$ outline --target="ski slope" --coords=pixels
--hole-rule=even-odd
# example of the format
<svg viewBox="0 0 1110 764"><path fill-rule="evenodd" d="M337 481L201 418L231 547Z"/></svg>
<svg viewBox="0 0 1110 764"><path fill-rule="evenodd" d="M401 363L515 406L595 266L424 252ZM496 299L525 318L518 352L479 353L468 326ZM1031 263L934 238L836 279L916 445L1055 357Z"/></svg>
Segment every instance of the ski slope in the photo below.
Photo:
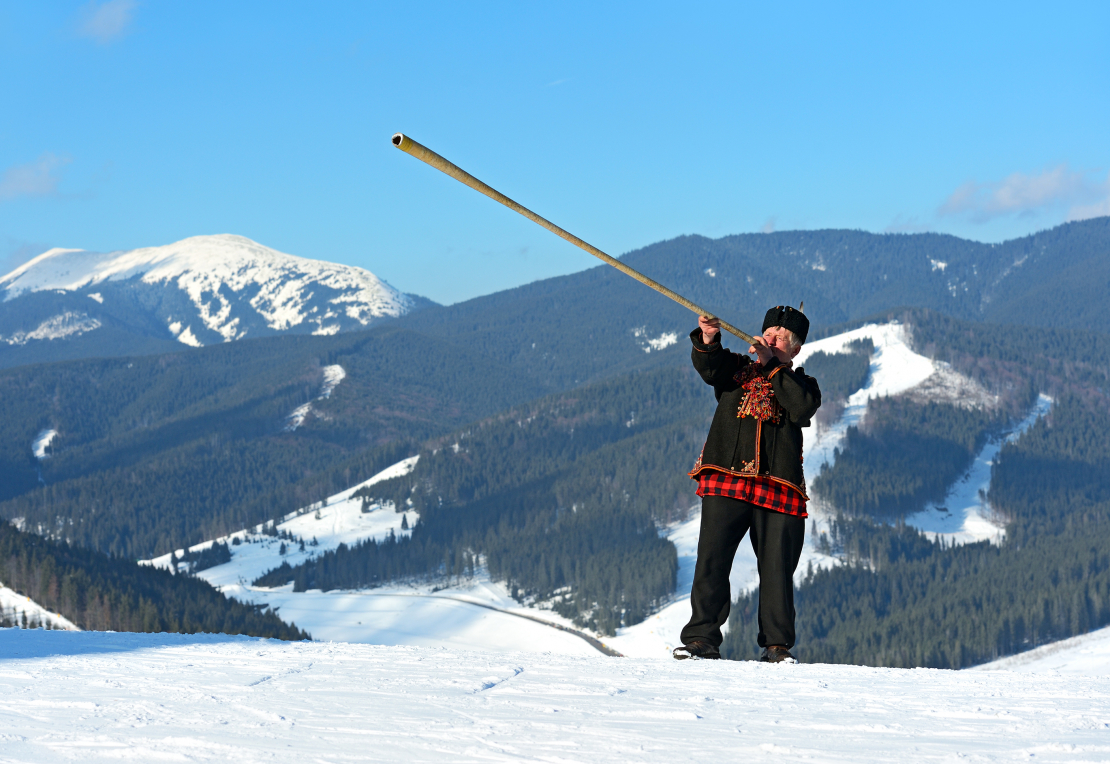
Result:
<svg viewBox="0 0 1110 764"><path fill-rule="evenodd" d="M459 650L311 642L287 643L242 637L1 630L0 641L0 760L8 762L136 761L221 762L519 762L851 762L1085 762L1110 760L1110 677L983 671L906 670L824 665L781 665L718 661L661 661L534 653L493 654Z"/></svg>
<svg viewBox="0 0 1110 764"><path fill-rule="evenodd" d="M969 671L990 671L1003 670L1026 673L1045 673L1074 676L1110 676L1110 626L1089 633L1041 646L1032 650L975 667Z"/></svg>
<svg viewBox="0 0 1110 764"><path fill-rule="evenodd" d="M986 497L990 486L991 470L1003 445L1014 441L1039 419L1049 413L1053 400L1048 395L1040 394L1030 414L1010 430L988 441L975 459L971 467L949 490L944 500L939 503L931 503L921 512L908 516L905 523L921 530L930 539L944 538L947 543L965 544L986 540L999 544L1005 535L1004 527L993 520L989 502Z"/></svg>

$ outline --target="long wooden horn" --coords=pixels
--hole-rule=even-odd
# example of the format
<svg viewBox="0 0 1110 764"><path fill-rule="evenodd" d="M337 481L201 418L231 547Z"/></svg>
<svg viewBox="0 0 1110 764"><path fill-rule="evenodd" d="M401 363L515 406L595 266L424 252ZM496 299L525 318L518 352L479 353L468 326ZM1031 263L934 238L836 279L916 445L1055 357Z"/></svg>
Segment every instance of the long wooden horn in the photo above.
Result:
<svg viewBox="0 0 1110 764"><path fill-rule="evenodd" d="M693 303L687 299L561 228L502 194L429 149L405 135L398 133L391 137L394 146L509 208L633 278L699 315L714 316L711 312ZM755 338L719 318L721 327L750 344L754 342Z"/></svg>

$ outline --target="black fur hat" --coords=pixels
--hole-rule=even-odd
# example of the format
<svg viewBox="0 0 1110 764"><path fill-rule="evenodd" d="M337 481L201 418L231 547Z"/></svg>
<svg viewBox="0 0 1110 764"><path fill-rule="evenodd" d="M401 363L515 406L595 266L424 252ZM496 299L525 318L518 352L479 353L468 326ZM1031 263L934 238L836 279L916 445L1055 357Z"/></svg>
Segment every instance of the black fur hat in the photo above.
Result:
<svg viewBox="0 0 1110 764"><path fill-rule="evenodd" d="M780 326L793 332L800 342L805 343L810 324L809 320L801 311L790 306L784 306L780 305L767 310L761 331L765 331L771 327Z"/></svg>

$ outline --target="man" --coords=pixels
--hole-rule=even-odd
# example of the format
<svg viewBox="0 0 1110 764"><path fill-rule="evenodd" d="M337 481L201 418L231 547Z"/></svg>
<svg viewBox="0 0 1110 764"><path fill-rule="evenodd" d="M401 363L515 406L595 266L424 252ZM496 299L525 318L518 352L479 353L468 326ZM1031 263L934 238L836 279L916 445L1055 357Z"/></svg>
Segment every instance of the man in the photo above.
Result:
<svg viewBox="0 0 1110 764"><path fill-rule="evenodd" d="M693 365L706 383L713 386L718 405L703 450L689 476L699 482L697 493L703 500L697 559L691 596L692 617L681 633L682 647L674 649L674 658L717 659L731 602L729 576L736 551L748 531L759 564L759 646L764 648L761 660L770 662L795 661L789 650L795 643L793 577L803 547L807 501L802 462L802 427L807 427L822 401L818 383L792 364L808 334L809 321L799 309L781 305L766 312L762 334L747 351L756 361L721 347L719 320L703 316L691 336Z"/></svg>

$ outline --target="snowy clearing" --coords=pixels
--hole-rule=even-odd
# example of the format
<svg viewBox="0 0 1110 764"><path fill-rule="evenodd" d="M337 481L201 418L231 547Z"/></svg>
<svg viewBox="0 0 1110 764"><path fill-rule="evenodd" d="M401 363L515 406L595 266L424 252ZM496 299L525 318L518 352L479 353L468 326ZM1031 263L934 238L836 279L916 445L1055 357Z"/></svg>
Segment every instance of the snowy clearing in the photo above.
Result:
<svg viewBox="0 0 1110 764"><path fill-rule="evenodd" d="M38 763L95 760L285 762L329 761L438 762L627 762L724 761L923 762L952 760L1074 762L1110 759L1110 678L1007 672L965 672L714 661L667 662L535 654L497 655L456 650L321 643L286 643L242 637L92 633L3 630L0 641L0 760Z"/></svg>
<svg viewBox="0 0 1110 764"><path fill-rule="evenodd" d="M32 452L35 458L41 461L49 457L47 450L51 445L54 439L57 435L56 429L44 429L38 433L32 444Z"/></svg>
<svg viewBox="0 0 1110 764"><path fill-rule="evenodd" d="M678 332L663 332L657 337L653 338L648 336L647 331L645 327L640 327L632 330L632 335L637 341L637 343L645 353L650 353L653 351L660 351L666 348L677 344L678 338Z"/></svg>
<svg viewBox="0 0 1110 764"><path fill-rule="evenodd" d="M881 396L905 395L918 402L933 401L956 405L989 408L997 405L998 399L972 380L956 372L946 363L933 361L912 351L903 325L894 322L884 325L869 325L805 345L796 360L796 365L803 365L807 357L818 350L830 353L842 352L849 342L869 337L875 346L867 380L861 389L849 397L844 411L838 421L823 427L816 425L806 435L805 455L808 479L835 460L835 450L842 446L849 427L860 425L865 417L869 399ZM923 531L934 541L941 539L950 544L964 544L987 540L999 544L1005 530L995 521L984 497L990 485L990 469L1002 445L1017 438L1051 407L1052 400L1042 394L1026 418L1001 437L988 442L977 456L969 470L951 487L945 500L907 518L907 523ZM827 529L832 513L815 494L808 509L813 522L810 542ZM799 570L804 570L808 563L803 558ZM814 558L815 564L824 564L825 560Z"/></svg>
<svg viewBox="0 0 1110 764"><path fill-rule="evenodd" d="M323 380L321 390L316 400L322 400L327 399L338 385L346 376L346 372L341 365L333 364L322 368ZM290 432L294 431L302 425L305 419L312 410L312 401L296 408L287 418L287 423L284 429Z"/></svg>
<svg viewBox="0 0 1110 764"><path fill-rule="evenodd" d="M79 631L78 627L63 616L59 614L48 611L30 598L20 594L0 583L0 617L12 623L27 624L27 628L46 628Z"/></svg>
<svg viewBox="0 0 1110 764"><path fill-rule="evenodd" d="M22 346L31 341L40 340L54 340L83 334L99 328L102 324L98 319L89 317L86 313L67 312L52 317L43 322L36 328L28 332L18 332L8 337L0 336L0 342L5 342L10 345Z"/></svg>
<svg viewBox="0 0 1110 764"><path fill-rule="evenodd" d="M828 427L814 427L805 433L805 461L808 477L811 481L825 464L833 464L834 450L842 444L848 428L860 424L866 412L868 401L873 397L891 396L906 392L928 380L936 371L936 365L929 359L914 352L910 347L904 325L894 322L883 325L869 324L854 330L820 340L805 344L795 359L795 366L804 366L806 359L814 353L820 351L831 354L844 352L848 344L855 340L870 339L874 344L868 377L863 387L849 397L842 416Z"/></svg>
<svg viewBox="0 0 1110 764"><path fill-rule="evenodd" d="M270 528L260 525L192 546L188 551L197 552L210 548L214 543L228 544L232 555L231 562L200 571L197 575L218 588L236 584L248 583L285 561L294 566L323 552L337 548L342 543L350 545L369 539L383 540L391 534L408 535L401 527L403 523L410 526L418 520L418 514L412 511L397 513L391 505L370 504L364 513L362 500L351 496L358 490L388 479L408 474L415 467L418 457L411 457L395 464L367 480L330 497L326 500L290 513L269 534ZM170 570L184 549L142 563ZM283 540L278 533L288 534L306 543L304 551L286 538L287 552L283 557L279 552Z"/></svg>

